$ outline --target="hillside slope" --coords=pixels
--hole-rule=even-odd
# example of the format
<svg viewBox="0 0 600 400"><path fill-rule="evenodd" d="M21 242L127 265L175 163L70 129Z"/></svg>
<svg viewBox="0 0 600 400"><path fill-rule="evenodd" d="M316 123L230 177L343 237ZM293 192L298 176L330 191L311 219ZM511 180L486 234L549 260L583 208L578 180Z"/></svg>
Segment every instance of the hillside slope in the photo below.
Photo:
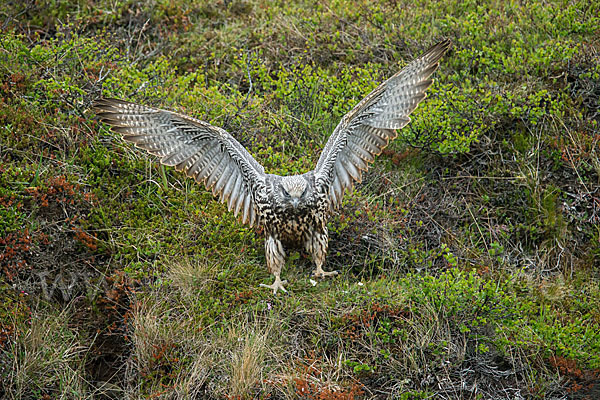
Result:
<svg viewBox="0 0 600 400"><path fill-rule="evenodd" d="M46 0L0 3L0 387L0 397L9 399L156 398L250 399L591 398L600 397L600 5L599 1L476 2L472 1L386 1L272 2L263 0L199 1ZM435 81L410 123L381 156L329 224L331 240L326 268L340 270L339 277L311 284L311 261L302 253L291 253L284 271L290 294L274 296L257 285L272 282L265 263L261 233L243 226L203 188L124 142L96 120L90 105L100 96L114 97L189 114L230 131L270 173L291 174L311 170L338 120L378 84L443 37L453 40L453 48L442 60Z"/></svg>

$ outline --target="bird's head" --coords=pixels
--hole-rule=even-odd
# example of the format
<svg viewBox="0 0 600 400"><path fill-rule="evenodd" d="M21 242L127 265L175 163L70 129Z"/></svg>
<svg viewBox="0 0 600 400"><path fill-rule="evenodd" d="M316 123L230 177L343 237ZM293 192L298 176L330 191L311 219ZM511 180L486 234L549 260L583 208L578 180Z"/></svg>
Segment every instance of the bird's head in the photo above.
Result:
<svg viewBox="0 0 600 400"><path fill-rule="evenodd" d="M305 202L307 192L308 184L307 180L302 176L298 175L290 176L283 177L279 189L282 203L285 208L295 210L301 207Z"/></svg>

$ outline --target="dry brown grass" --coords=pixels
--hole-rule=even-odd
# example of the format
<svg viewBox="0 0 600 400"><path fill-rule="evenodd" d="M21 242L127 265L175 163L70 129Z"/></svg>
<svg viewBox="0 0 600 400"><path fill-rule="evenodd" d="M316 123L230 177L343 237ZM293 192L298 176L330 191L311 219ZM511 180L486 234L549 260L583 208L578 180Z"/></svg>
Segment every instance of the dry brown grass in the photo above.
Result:
<svg viewBox="0 0 600 400"><path fill-rule="evenodd" d="M249 326L235 327L231 326L228 337L229 341L235 343L236 341L239 343L232 352L229 366L230 382L230 395L236 397L244 397L250 394L252 389L256 386L260 384L266 364L266 357L271 334L271 326L261 327L257 324L253 324Z"/></svg>
<svg viewBox="0 0 600 400"><path fill-rule="evenodd" d="M155 398L186 399L209 394L216 396L244 399L263 388L263 379L270 369L277 369L280 361L275 345L280 335L275 334L274 323L257 315L240 315L225 323L206 327L194 322L194 309L187 309L186 302L173 287L157 287L150 296L135 306L131 326L131 337L134 350L128 368L129 381L135 383L131 390L138 399L149 395ZM177 288L187 288L193 299L192 278L206 272L188 264L176 264L169 274ZM173 308L166 308L168 304L176 304ZM157 379L156 373L161 375L164 379Z"/></svg>
<svg viewBox="0 0 600 400"><path fill-rule="evenodd" d="M31 324L28 328L23 327L17 330L13 336L14 340L9 343L2 358L9 361L7 366L8 372L1 387L5 388L7 399L19 399L28 398L37 393L63 399L80 399L89 398L84 373L85 358L89 343L85 344L81 341L76 332L69 328L67 310L58 313L40 311L32 315Z"/></svg>
<svg viewBox="0 0 600 400"><path fill-rule="evenodd" d="M186 258L182 260L171 264L167 276L177 288L181 289L186 296L191 296L195 290L204 290L210 286L211 281L213 281L218 272L218 265L209 263L206 261L193 261Z"/></svg>

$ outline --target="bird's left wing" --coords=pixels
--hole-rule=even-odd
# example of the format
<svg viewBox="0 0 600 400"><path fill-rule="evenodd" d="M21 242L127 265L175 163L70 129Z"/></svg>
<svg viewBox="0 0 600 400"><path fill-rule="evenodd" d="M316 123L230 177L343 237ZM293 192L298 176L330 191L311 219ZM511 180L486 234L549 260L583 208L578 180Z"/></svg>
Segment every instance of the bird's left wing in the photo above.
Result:
<svg viewBox="0 0 600 400"><path fill-rule="evenodd" d="M390 141L398 135L396 130L403 127L411 121L409 116L425 97L425 91L432 83L431 74L437 69L439 60L451 46L450 40L445 40L433 46L420 57L411 62L403 69L376 88L344 116L329 139L317 163L315 171L315 181L317 188L322 188L328 195L331 208L337 208L341 203L345 189L350 191L354 182L362 180L362 172L366 171L376 155L380 154Z"/></svg>
<svg viewBox="0 0 600 400"><path fill-rule="evenodd" d="M242 222L252 226L258 223L258 212L255 200L257 188L263 186L265 177L264 169L236 139L224 130L197 119L173 112L140 105L116 99L101 98L94 103L94 108L101 121L111 125L114 131L123 135L124 139L159 157L162 164L172 166L205 185L221 202L227 203L229 211L233 210L236 216L240 213Z"/></svg>

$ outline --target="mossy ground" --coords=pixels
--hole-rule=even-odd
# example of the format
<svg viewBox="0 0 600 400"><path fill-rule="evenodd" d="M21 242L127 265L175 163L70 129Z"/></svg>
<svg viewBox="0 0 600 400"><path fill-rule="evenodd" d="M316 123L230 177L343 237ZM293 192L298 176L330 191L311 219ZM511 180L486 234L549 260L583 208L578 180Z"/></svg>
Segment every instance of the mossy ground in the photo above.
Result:
<svg viewBox="0 0 600 400"><path fill-rule="evenodd" d="M9 399L94 398L342 399L401 398L595 398L600 396L600 9L598 1L559 2L387 1L275 2L263 1L44 1L0 4L0 160L0 397ZM291 294L274 296L257 285L272 281L266 269L260 233L243 226L202 188L127 145L95 120L89 106L98 95L111 96L188 113L229 130L271 173L288 174L311 170L338 119L379 83L444 36L455 43L442 62L426 101L417 109L412 122L378 160L332 220L327 268L340 270L341 276L312 285L310 261L301 253L291 253L284 272Z"/></svg>

